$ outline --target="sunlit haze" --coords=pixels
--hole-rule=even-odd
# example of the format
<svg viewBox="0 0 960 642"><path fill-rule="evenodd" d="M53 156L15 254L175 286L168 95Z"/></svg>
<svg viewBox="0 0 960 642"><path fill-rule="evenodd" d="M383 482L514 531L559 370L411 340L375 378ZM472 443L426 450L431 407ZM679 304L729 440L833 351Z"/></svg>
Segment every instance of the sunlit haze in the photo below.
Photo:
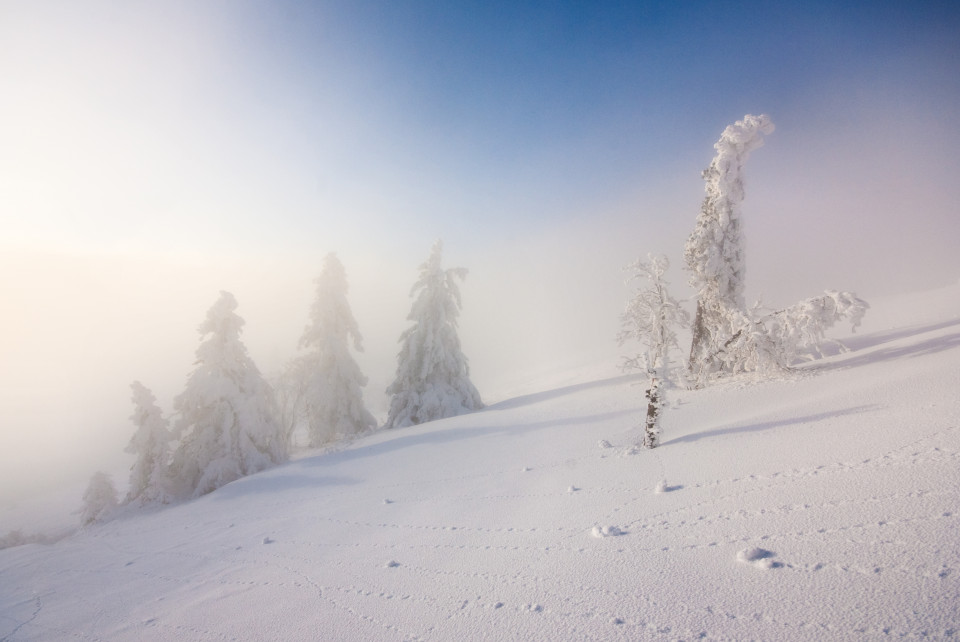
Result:
<svg viewBox="0 0 960 642"><path fill-rule="evenodd" d="M365 340L359 363L370 380L366 400L381 421L417 269L438 237L444 240L445 264L471 270L462 288L461 339L481 395L489 402L523 389L523 373L619 353L614 340L626 296L621 267L648 252L668 254L677 295L689 296L681 255L704 192L700 176L724 127L748 113L769 115L777 127L745 169L748 298L780 306L829 288L851 290L865 298L950 284L959 279L960 9L947 2L566 3L562 2L38 2L0 3L0 298L5 306L0 325L0 500L130 465L122 451L132 433L129 383L137 379L153 390L168 413L192 366L199 323L222 289L234 293L246 323L243 339L261 370L270 375L297 351L323 255L335 250L348 272L351 305Z"/></svg>

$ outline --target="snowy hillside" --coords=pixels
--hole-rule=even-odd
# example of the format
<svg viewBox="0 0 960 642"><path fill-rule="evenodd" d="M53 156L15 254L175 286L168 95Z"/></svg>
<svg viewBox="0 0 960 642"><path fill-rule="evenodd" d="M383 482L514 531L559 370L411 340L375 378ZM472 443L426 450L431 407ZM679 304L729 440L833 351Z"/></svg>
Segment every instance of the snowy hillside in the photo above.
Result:
<svg viewBox="0 0 960 642"><path fill-rule="evenodd" d="M498 403L479 413L374 435L336 453L311 456L239 481L197 500L157 512L129 515L48 546L28 545L0 551L0 640L399 640L876 639L886 637L948 637L960 633L960 286L873 302L861 332L845 341L852 350L807 366L810 376L758 384L725 384L698 391L671 391L661 448L628 455L642 411L642 390L631 376L610 374Z"/></svg>

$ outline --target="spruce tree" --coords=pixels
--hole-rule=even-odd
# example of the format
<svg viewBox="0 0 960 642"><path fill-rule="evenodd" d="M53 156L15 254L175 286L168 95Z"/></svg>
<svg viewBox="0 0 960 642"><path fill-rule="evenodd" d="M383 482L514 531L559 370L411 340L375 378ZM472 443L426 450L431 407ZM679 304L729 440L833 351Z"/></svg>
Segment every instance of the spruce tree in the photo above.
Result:
<svg viewBox="0 0 960 642"><path fill-rule="evenodd" d="M350 437L376 427L376 420L364 404L362 388L368 383L350 352L350 343L357 352L362 351L362 338L347 299L348 285L343 265L333 252L324 258L321 274L316 280L316 296L310 312L310 322L300 339L300 347L309 351L294 370L302 379L302 407L307 419L310 446L314 447L336 440Z"/></svg>
<svg viewBox="0 0 960 642"><path fill-rule="evenodd" d="M470 412L483 407L480 395L470 380L468 361L462 351L457 331L457 318L461 309L461 299L457 281L465 278L468 271L464 268L442 269L442 244L439 240L433 245L429 259L420 266L419 278L411 289L411 296L416 296L408 318L414 324L400 336L401 347L395 381L386 389L392 400L385 428L398 428Z"/></svg>
<svg viewBox="0 0 960 642"><path fill-rule="evenodd" d="M136 431L127 447L126 452L136 455L137 458L131 468L126 502L153 503L169 503L173 496L169 473L170 442L172 437L168 427L168 421L164 418L152 392L137 380L131 384L133 395L134 412L130 418L136 427Z"/></svg>
<svg viewBox="0 0 960 642"><path fill-rule="evenodd" d="M221 292L220 298L208 312L205 321L198 327L202 342L196 352L196 367L189 377L183 392L174 399L174 408L177 415L174 431L182 440L173 457L173 474L182 494L200 496L241 477L260 471L285 460L287 455L283 432L278 420L272 391L263 378L240 339L244 320L235 313L237 302L231 293Z"/></svg>

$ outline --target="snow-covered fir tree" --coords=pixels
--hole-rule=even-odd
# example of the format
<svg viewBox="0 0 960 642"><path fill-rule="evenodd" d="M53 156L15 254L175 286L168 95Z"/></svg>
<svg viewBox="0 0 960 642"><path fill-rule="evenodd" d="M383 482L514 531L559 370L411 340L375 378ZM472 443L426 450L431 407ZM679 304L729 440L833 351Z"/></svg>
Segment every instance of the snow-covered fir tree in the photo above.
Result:
<svg viewBox="0 0 960 642"><path fill-rule="evenodd" d="M151 391L137 380L131 384L134 413L129 417L137 428L125 451L138 457L131 468L128 491L126 501L144 504L151 503L168 503L174 498L169 473L170 443L172 439L167 420L163 416Z"/></svg>
<svg viewBox="0 0 960 642"><path fill-rule="evenodd" d="M624 359L624 368L645 370L649 377L646 398L648 405L644 426L642 445L648 448L656 447L659 442L661 413L665 403L664 383L669 379L669 354L671 349L679 348L675 329L689 326L689 315L669 293L664 275L669 267L669 261L666 256L648 256L647 261L639 260L625 268L631 272L628 282L638 280L644 284L636 288L621 317L622 329L617 338L621 346L629 340L637 340L645 350Z"/></svg>
<svg viewBox="0 0 960 642"><path fill-rule="evenodd" d="M115 486L110 476L103 472L99 471L92 475L82 499L83 503L80 513L82 525L88 525L96 522L105 521L118 507L118 494Z"/></svg>
<svg viewBox="0 0 960 642"><path fill-rule="evenodd" d="M310 322L300 339L300 347L308 351L290 373L297 375L303 409L307 421L310 446L315 446L356 435L376 427L376 420L364 404L363 389L367 382L350 351L351 343L355 350L362 351L362 338L347 299L348 285L343 265L333 252L324 258L321 274L316 280L316 296L310 312Z"/></svg>
<svg viewBox="0 0 960 642"><path fill-rule="evenodd" d="M767 116L746 115L743 120L727 127L715 145L716 155L708 169L703 172L706 194L693 232L686 243L684 254L687 267L691 274L690 283L697 293L697 307L693 325L689 364L692 374L702 382L705 377L721 368L716 356L743 326L738 325L747 312L744 297L745 267L741 220L741 204L744 199L743 166L751 152L763 145L763 135L773 132L774 125Z"/></svg>
<svg viewBox="0 0 960 642"><path fill-rule="evenodd" d="M172 472L181 494L200 496L241 477L260 471L285 460L287 456L286 446L272 391L249 356L240 336L245 321L235 313L237 302L231 293L221 292L220 298L208 312L205 321L198 327L202 342L196 352L196 367L189 377L183 392L174 399L174 407L177 417L173 431L181 440L173 458Z"/></svg>
<svg viewBox="0 0 960 642"><path fill-rule="evenodd" d="M419 278L411 289L411 296L416 296L408 319L415 324L400 336L402 346L398 358L398 366L395 380L386 390L392 397L385 428L399 428L474 411L483 407L480 395L470 380L468 361L462 351L457 331L457 319L462 305L457 279L464 279L468 271L464 268L442 269L442 243L438 241L433 245L429 259L420 266Z"/></svg>

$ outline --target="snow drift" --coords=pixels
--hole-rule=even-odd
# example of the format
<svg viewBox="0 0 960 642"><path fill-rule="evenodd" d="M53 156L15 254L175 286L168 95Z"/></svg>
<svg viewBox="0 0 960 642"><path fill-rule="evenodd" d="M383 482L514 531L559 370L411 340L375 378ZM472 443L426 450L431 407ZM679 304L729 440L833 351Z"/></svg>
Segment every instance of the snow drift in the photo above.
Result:
<svg viewBox="0 0 960 642"><path fill-rule="evenodd" d="M0 640L376 639L742 639L791 640L899 636L944 638L960 631L960 553L956 544L960 495L960 286L888 301L875 301L860 333L844 341L849 350L802 366L799 378L756 384L729 382L697 391L674 391L674 404L664 412L662 448L632 451L644 405L636 377L611 375L504 401L479 412L371 436L340 451L310 456L228 484L206 496L163 510L131 512L50 546L32 544L0 550Z"/></svg>

